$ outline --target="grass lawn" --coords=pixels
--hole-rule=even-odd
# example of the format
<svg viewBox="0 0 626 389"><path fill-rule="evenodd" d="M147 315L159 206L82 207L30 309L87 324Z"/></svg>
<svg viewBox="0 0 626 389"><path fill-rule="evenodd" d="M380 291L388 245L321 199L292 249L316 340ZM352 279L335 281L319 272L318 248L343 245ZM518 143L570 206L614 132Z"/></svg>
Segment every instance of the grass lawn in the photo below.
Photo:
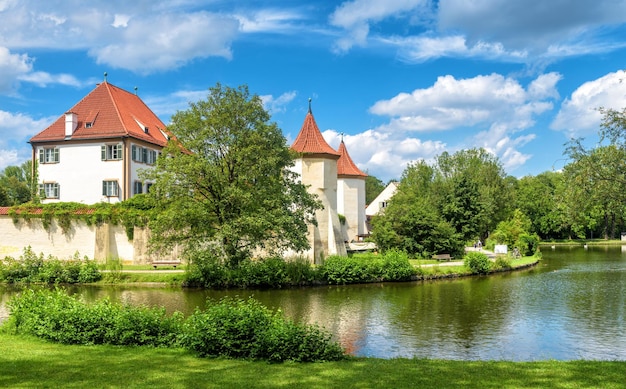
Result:
<svg viewBox="0 0 626 389"><path fill-rule="evenodd" d="M136 347L94 346L73 346L53 344L34 338L0 334L0 387L114 388L118 387L145 388L395 388L625 388L626 362L571 361L505 362L500 361L472 362L416 359L393 359L389 360L357 358L342 362L301 364L297 363L273 364L235 360L198 358L180 349L160 349Z"/></svg>

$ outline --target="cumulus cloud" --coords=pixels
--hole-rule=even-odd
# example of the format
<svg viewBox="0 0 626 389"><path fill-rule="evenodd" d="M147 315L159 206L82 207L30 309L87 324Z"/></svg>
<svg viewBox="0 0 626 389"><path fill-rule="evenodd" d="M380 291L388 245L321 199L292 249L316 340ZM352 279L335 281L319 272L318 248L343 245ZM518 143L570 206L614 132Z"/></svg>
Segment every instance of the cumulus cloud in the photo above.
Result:
<svg viewBox="0 0 626 389"><path fill-rule="evenodd" d="M564 100L556 117L550 126L552 129L565 132L569 138L575 138L595 133L599 130L601 121L601 115L597 108L608 108L620 110L626 106L626 82L623 81L626 77L626 72L622 71L618 71L606 75L595 80L586 82L576 89L569 97Z"/></svg>
<svg viewBox="0 0 626 389"><path fill-rule="evenodd" d="M122 39L90 50L90 54L95 57L97 62L121 68L129 69L147 73L180 67L195 58L204 58L212 56L231 58L230 44L237 34L239 27L239 22L233 18L204 12L198 12L191 14L174 14L154 15L143 19L136 18L129 20L127 26L121 31ZM158 29L153 28L158 25Z"/></svg>
<svg viewBox="0 0 626 389"><path fill-rule="evenodd" d="M286 105L290 103L296 97L297 93L294 91L286 92L275 98L274 96L270 95L264 95L260 96L264 106L270 113L275 114L280 112L284 112Z"/></svg>
<svg viewBox="0 0 626 389"><path fill-rule="evenodd" d="M22 76L27 75L32 69L32 59L25 54L16 54L12 53L5 47L0 46L0 94L8 94L14 91L17 85L17 79Z"/></svg>
<svg viewBox="0 0 626 389"><path fill-rule="evenodd" d="M39 132L51 123L55 118L34 119L26 115L19 113L13 113L0 110L0 134L3 134L0 138L0 170L4 169L6 166L18 164L30 158L31 154L31 149L27 142L30 137Z"/></svg>
<svg viewBox="0 0 626 389"><path fill-rule="evenodd" d="M545 52L557 41L564 45L590 37L600 25L626 23L626 1L597 1L593 0L557 1L530 0L519 2L504 0L486 0L478 2L469 2L462 0L445 0L439 2L438 11L439 30L463 31L470 42L486 41L499 42L512 49L540 51Z"/></svg>
<svg viewBox="0 0 626 389"><path fill-rule="evenodd" d="M343 139L350 156L360 169L385 181L392 179L399 179L402 173L409 163L419 160L425 160L432 161L436 155L441 154L446 148L446 144L440 141L424 140L412 137L397 137L392 134L370 129L361 133L350 135L343 135ZM333 148L338 149L342 136L339 132L331 129L322 132L325 139Z"/></svg>
<svg viewBox="0 0 626 389"><path fill-rule="evenodd" d="M345 2L338 6L330 16L329 20L331 25L342 28L346 31L346 35L338 40L335 44L334 50L340 53L348 51L352 46L365 46L368 36L370 28L370 23L378 22L389 17L400 17L402 14L415 9L428 3L426 0L388 0L384 1L372 0L352 0L354 1Z"/></svg>
<svg viewBox="0 0 626 389"><path fill-rule="evenodd" d="M534 134L516 134L533 126L537 116L553 109L553 100L559 97L556 87L561 75L557 73L547 73L539 76L530 82L526 88L515 79L497 74L483 75L465 79L458 79L449 75L439 77L432 87L401 93L389 99L376 102L370 109L370 113L389 117L389 121L374 130L396 136L413 132L431 132L454 131L462 136L457 138L458 144L448 145L452 148L483 147L501 159L506 168L513 169L527 161L531 156L518 150L536 138ZM469 130L478 131L477 135L469 138L462 135Z"/></svg>

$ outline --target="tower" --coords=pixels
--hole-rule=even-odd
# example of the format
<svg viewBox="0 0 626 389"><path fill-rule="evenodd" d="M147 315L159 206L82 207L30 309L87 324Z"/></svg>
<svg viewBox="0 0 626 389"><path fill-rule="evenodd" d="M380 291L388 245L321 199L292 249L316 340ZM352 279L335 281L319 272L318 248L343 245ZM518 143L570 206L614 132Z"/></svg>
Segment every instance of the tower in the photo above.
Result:
<svg viewBox="0 0 626 389"><path fill-rule="evenodd" d="M338 165L337 189L338 197L337 212L345 217L345 221L342 227L345 240L349 242L355 240L367 233L366 229L365 202L365 180L367 175L358 168L349 155L342 136L341 142L339 148L340 157L337 163Z"/></svg>
<svg viewBox="0 0 626 389"><path fill-rule="evenodd" d="M324 257L331 255L347 255L346 249L337 212L337 162L341 155L326 143L316 123L311 110L311 101L309 98L309 109L301 129L291 148L298 153L299 157L295 161L294 171L300 175L301 182L308 187L309 193L316 194L324 207L316 212L317 226L309 225L309 241L311 248L307 254L310 259L317 264L322 263Z"/></svg>

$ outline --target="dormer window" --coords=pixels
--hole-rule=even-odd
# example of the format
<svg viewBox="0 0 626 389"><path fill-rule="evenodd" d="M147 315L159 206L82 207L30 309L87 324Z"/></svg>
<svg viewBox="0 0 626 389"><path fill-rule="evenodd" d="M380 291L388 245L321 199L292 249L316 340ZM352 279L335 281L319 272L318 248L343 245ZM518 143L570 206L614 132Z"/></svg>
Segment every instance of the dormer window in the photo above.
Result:
<svg viewBox="0 0 626 389"><path fill-rule="evenodd" d="M85 124L85 128L92 128L93 124L92 122L86 122Z"/></svg>

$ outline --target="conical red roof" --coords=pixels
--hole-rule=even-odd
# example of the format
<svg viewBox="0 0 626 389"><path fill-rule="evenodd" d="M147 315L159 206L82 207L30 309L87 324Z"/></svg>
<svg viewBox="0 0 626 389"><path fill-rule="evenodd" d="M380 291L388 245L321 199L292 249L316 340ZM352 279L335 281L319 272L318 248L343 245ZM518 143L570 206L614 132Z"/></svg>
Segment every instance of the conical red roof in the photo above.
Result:
<svg viewBox="0 0 626 389"><path fill-rule="evenodd" d="M363 173L356 165L351 158L343 141L343 139L340 144L339 151L340 157L337 163L337 170L338 176L359 177L367 177L367 174Z"/></svg>
<svg viewBox="0 0 626 389"><path fill-rule="evenodd" d="M161 146L165 146L168 140L168 134L165 125L136 94L128 92L105 81L101 83L68 111L77 115L78 124L70 139L75 140L82 140L97 139L127 136ZM31 142L41 142L58 141L67 139L65 133L65 115L62 115L51 125L30 139Z"/></svg>
<svg viewBox="0 0 626 389"><path fill-rule="evenodd" d="M309 109L300 132L291 147L291 149L297 152L305 154L321 154L330 156L334 158L338 158L340 154L331 147L324 139L317 125L310 109Z"/></svg>

